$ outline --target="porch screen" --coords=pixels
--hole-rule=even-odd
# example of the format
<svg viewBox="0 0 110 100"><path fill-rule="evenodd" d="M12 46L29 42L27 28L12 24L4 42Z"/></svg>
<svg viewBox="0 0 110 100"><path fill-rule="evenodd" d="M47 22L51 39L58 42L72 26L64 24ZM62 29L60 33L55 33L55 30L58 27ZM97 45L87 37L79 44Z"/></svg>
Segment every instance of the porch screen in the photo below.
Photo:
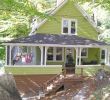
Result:
<svg viewBox="0 0 110 100"><path fill-rule="evenodd" d="M14 46L12 50L12 59L13 65L16 64L18 65L21 64L19 65L24 64L32 64L33 62L33 52L32 47L22 46L20 47Z"/></svg>

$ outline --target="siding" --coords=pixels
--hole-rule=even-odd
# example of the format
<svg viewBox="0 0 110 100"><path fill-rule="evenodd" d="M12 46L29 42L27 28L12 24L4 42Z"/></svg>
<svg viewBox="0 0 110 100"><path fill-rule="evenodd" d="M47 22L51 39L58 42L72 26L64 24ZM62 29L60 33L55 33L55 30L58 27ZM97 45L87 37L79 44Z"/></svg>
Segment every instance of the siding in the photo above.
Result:
<svg viewBox="0 0 110 100"><path fill-rule="evenodd" d="M78 36L85 37L90 39L94 39L97 40L98 32L96 32L96 31L93 27L85 18L80 12L74 5L73 1L69 0L61 9L54 14L53 18L54 18L56 19L46 21L37 31L37 33L41 33L54 34L61 34L61 30L62 24L61 26L62 20L62 18L66 18L77 19L77 30Z"/></svg>

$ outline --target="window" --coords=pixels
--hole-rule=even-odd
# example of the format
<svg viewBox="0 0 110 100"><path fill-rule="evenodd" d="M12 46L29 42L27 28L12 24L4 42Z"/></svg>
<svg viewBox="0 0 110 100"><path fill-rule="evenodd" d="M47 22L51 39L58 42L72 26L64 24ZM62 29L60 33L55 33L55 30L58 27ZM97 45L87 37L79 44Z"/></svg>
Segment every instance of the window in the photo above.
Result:
<svg viewBox="0 0 110 100"><path fill-rule="evenodd" d="M105 59L105 50L101 50L101 59Z"/></svg>
<svg viewBox="0 0 110 100"><path fill-rule="evenodd" d="M63 49L59 47L58 48L52 47L50 47L47 52L47 60L54 61L60 61L64 58L62 57L63 55Z"/></svg>
<svg viewBox="0 0 110 100"><path fill-rule="evenodd" d="M87 48L83 48L81 52L81 57L87 57L88 55L88 49Z"/></svg>
<svg viewBox="0 0 110 100"><path fill-rule="evenodd" d="M47 60L53 60L53 48L51 46L48 50L47 56Z"/></svg>
<svg viewBox="0 0 110 100"><path fill-rule="evenodd" d="M63 33L68 33L68 20L63 20Z"/></svg>
<svg viewBox="0 0 110 100"><path fill-rule="evenodd" d="M76 35L76 20L70 19L64 19L63 17L62 22L62 33L67 34L71 34Z"/></svg>

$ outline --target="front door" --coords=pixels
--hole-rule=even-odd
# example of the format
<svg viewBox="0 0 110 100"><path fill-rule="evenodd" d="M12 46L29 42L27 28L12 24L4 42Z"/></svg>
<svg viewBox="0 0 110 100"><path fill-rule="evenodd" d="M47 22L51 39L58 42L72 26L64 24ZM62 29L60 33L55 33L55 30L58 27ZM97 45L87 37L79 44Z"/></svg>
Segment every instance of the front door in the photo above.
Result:
<svg viewBox="0 0 110 100"><path fill-rule="evenodd" d="M75 61L74 56L74 48L66 48L66 53L65 57L67 60L67 55L71 54L74 61Z"/></svg>

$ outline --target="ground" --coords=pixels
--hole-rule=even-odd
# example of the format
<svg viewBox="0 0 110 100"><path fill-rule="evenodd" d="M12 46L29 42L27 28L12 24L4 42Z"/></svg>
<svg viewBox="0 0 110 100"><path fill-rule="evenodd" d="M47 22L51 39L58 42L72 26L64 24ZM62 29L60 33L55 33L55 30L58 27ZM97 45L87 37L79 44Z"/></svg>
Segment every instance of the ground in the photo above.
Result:
<svg viewBox="0 0 110 100"><path fill-rule="evenodd" d="M47 96L47 100L52 100L52 98L57 98L55 97L63 98L63 94L66 94L67 95L66 98L69 98L71 94L73 96L74 92L76 94L77 92L77 95L73 97L76 98L80 98L78 97L82 98L80 97L86 96L86 98L91 97L91 99L89 100L95 100L94 98L98 98L97 95L97 94L100 95L100 91L97 92L97 86L98 87L98 88L98 91L99 89L100 88L102 89L104 86L105 85L107 86L107 80L106 83L104 83L105 81L104 82L99 80L98 80L96 85L96 74L100 68L104 68L102 69L106 70L110 72L110 69L107 67L97 67L99 68L95 67L90 67L92 68L84 68L83 73L84 71L83 75L84 76L80 75L80 69L76 70L77 74L76 72L77 77L78 75L81 76L84 81L80 84L78 84L71 87L73 88L69 90L69 89L65 91L62 91L62 93L59 93L59 92L55 95ZM37 75L33 74L35 75L15 75L15 80L18 88L22 96L24 96L24 97L28 95L33 96L38 95L39 91L40 90L42 91L43 88L42 85L47 82L47 81L53 79L51 78L55 77L55 74L41 75ZM79 99L74 99L77 100L81 100ZM98 99L96 100L101 100L102 99ZM99 87L98 86L98 85L101 86L101 87ZM46 96L45 99L42 100L46 100Z"/></svg>

